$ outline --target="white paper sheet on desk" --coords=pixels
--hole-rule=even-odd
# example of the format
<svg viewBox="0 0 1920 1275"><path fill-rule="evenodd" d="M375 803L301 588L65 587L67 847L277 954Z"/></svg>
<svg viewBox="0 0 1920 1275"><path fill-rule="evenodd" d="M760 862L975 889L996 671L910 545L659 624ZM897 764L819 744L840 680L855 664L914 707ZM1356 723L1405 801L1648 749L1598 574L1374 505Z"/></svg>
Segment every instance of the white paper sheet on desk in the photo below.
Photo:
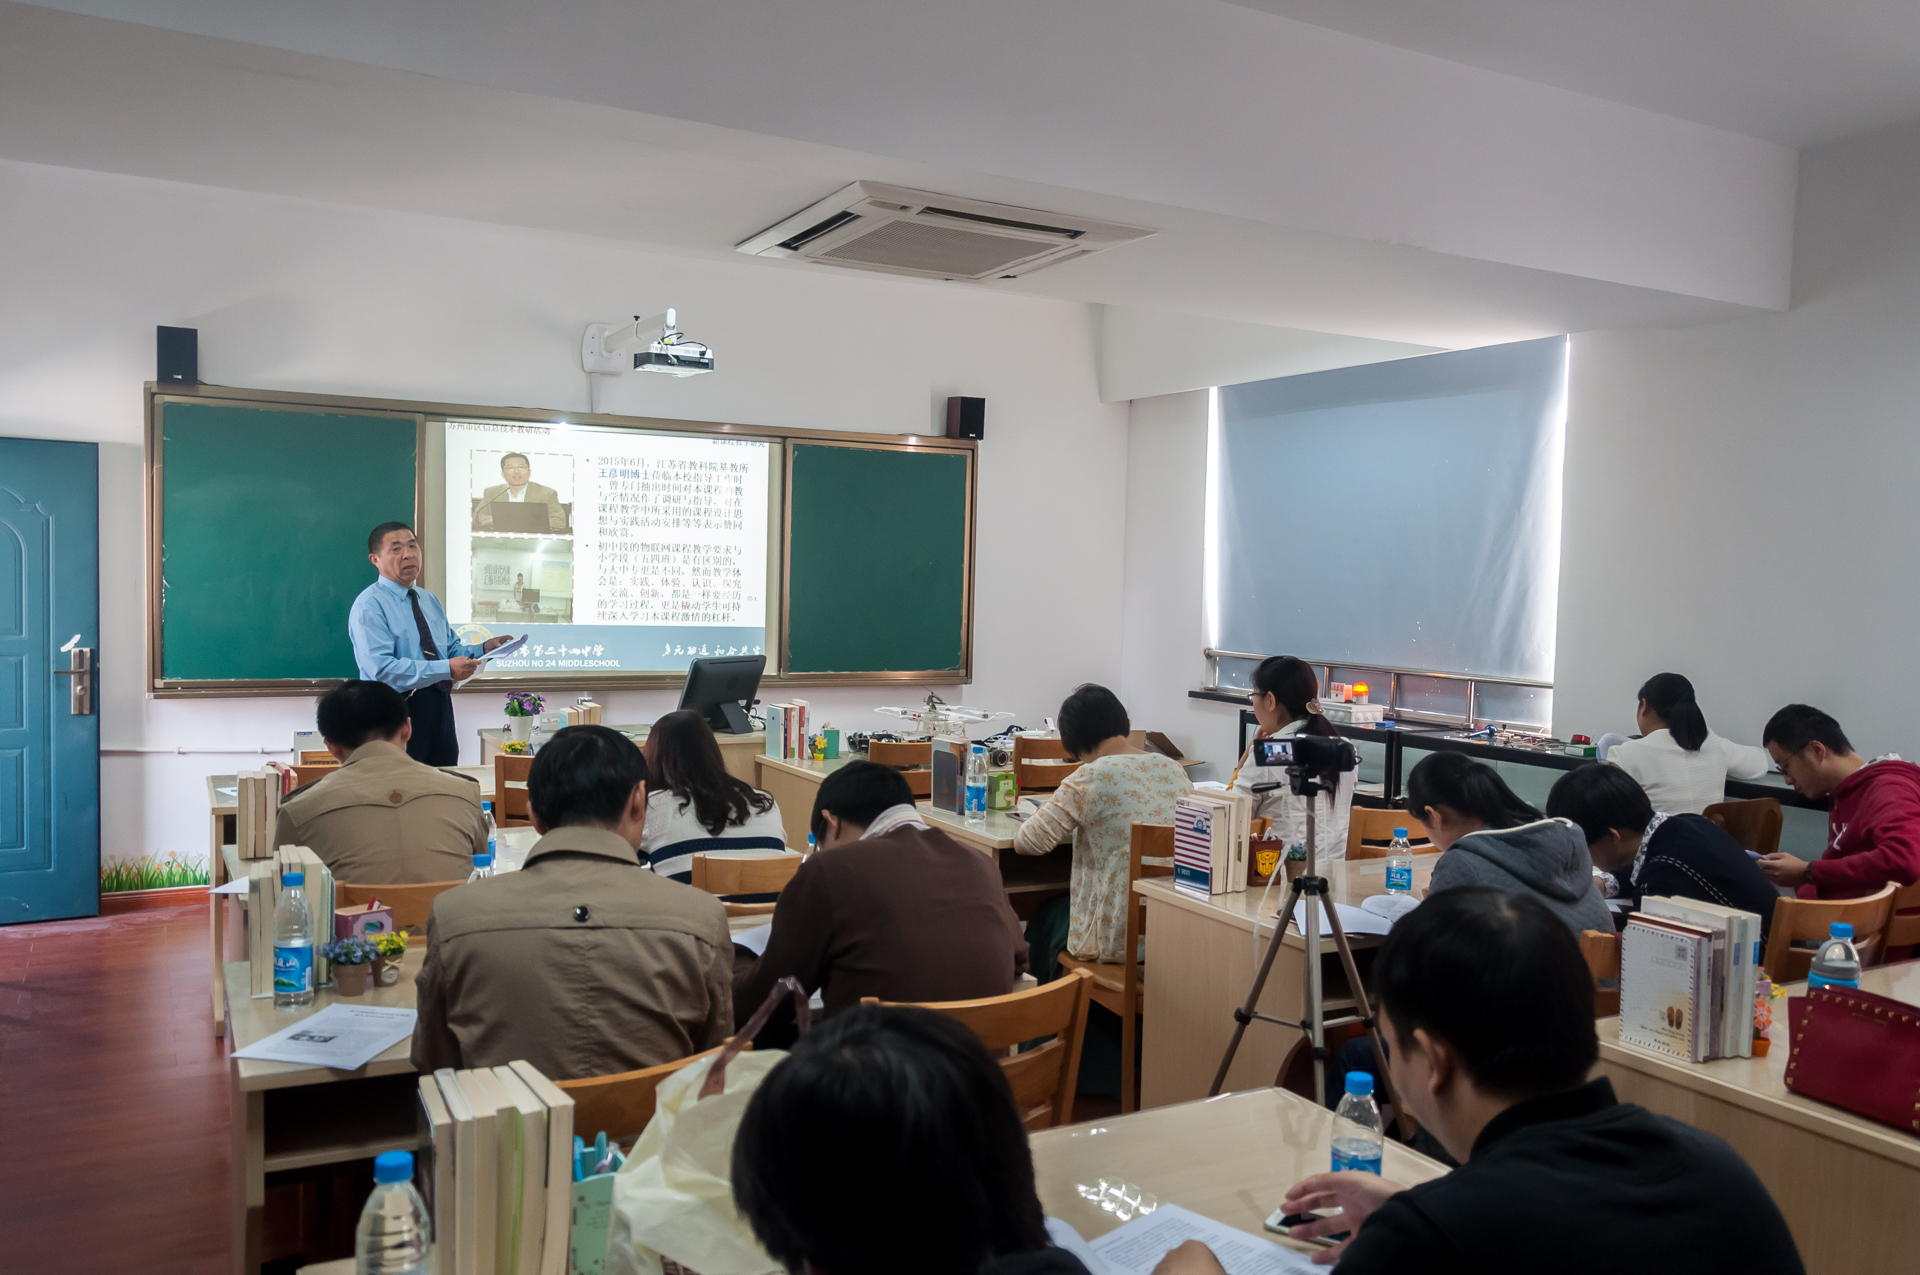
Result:
<svg viewBox="0 0 1920 1275"><path fill-rule="evenodd" d="M1108 1264L1114 1275L1149 1275L1168 1251L1190 1239L1198 1239L1211 1249L1229 1275L1296 1275L1316 1271L1306 1254L1280 1246L1175 1205L1163 1204L1156 1210L1090 1242L1089 1247Z"/></svg>
<svg viewBox="0 0 1920 1275"><path fill-rule="evenodd" d="M353 1006L335 1003L279 1032L234 1053L232 1057L315 1065L341 1070L358 1070L386 1049L412 1036L417 1016L414 1009L372 1006Z"/></svg>
<svg viewBox="0 0 1920 1275"><path fill-rule="evenodd" d="M757 956L763 955L772 932L772 922L758 926L732 934L733 944L749 949Z"/></svg>
<svg viewBox="0 0 1920 1275"><path fill-rule="evenodd" d="M1383 936L1390 932L1392 924L1390 920L1365 911L1360 908L1336 903L1337 914L1344 930L1350 935L1370 935ZM1304 933L1307 900L1303 899L1294 905L1293 924ZM1330 927L1323 905L1320 918L1320 933L1323 938L1330 935Z"/></svg>
<svg viewBox="0 0 1920 1275"><path fill-rule="evenodd" d="M497 648L478 657L478 666L473 675L454 684L456 689L460 688L484 671L486 664L495 659L512 655L519 651L528 641L527 635L521 635Z"/></svg>
<svg viewBox="0 0 1920 1275"><path fill-rule="evenodd" d="M250 884L250 877L241 877L211 889L208 893L216 895L243 895L249 892Z"/></svg>

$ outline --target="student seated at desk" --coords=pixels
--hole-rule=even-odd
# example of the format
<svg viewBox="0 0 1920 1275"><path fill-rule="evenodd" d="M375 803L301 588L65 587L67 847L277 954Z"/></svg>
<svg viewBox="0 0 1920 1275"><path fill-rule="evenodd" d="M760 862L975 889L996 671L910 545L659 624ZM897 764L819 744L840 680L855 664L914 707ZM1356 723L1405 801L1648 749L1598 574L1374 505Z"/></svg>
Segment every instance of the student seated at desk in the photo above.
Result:
<svg viewBox="0 0 1920 1275"><path fill-rule="evenodd" d="M1748 1165L1719 1137L1616 1099L1609 1079L1587 1079L1598 1057L1592 979L1577 943L1556 916L1532 896L1479 887L1437 892L1397 923L1375 958L1377 998L1394 1094L1462 1165L1446 1175L1409 1189L1364 1171L1314 1175L1293 1186L1280 1206L1290 1214L1340 1207L1343 1214L1291 1228L1291 1236L1304 1241L1352 1230L1352 1239L1313 1258L1347 1275L1512 1272L1615 1275L1622 1269L1796 1275L1804 1269L1779 1209ZM1196 1244L1169 1257L1165 1275L1220 1275L1211 1254Z"/></svg>
<svg viewBox="0 0 1920 1275"><path fill-rule="evenodd" d="M541 834L522 870L459 886L438 896L429 915L427 952L418 979L418 1019L410 1057L417 1069L490 1067L525 1058L552 1079L581 1079L662 1064L720 1045L732 1029L732 944L721 902L687 885L640 870L636 853L646 815L646 764L629 739L602 725L561 729L535 756L527 784L534 828Z"/></svg>
<svg viewBox="0 0 1920 1275"><path fill-rule="evenodd" d="M274 845L307 845L326 864L336 880L358 884L416 884L465 880L472 870L472 856L486 849L487 835L480 788L474 780L417 762L404 751L412 730L405 697L381 682L348 680L318 700L316 724L329 752L343 764L338 769L288 794L279 808Z"/></svg>
<svg viewBox="0 0 1920 1275"><path fill-rule="evenodd" d="M1192 789L1183 767L1168 756L1146 752L1131 742L1129 716L1117 697L1105 687L1085 683L1063 701L1058 716L1060 742L1071 758L1082 763L1017 831L1015 850L1024 855L1045 855L1064 842L1073 844L1069 896L1038 908L1029 926L1036 977L1043 983L1057 976L1060 951L1087 961L1117 963L1123 959L1128 866L1133 822L1172 824L1177 801Z"/></svg>
<svg viewBox="0 0 1920 1275"><path fill-rule="evenodd" d="M781 814L773 798L727 772L713 729L701 715L688 709L668 713L653 724L644 749L650 783L646 823L640 847L641 859L657 873L682 881L690 879L692 854L758 858L787 851Z"/></svg>
<svg viewBox="0 0 1920 1275"><path fill-rule="evenodd" d="M1415 766L1406 781L1408 809L1425 827L1441 858L1434 864L1428 888L1430 896L1462 885L1488 885L1537 897L1577 935L1584 928L1612 932L1612 919L1595 881L1583 833L1568 820L1548 818L1517 797L1491 767L1459 752L1434 752Z"/></svg>
<svg viewBox="0 0 1920 1275"><path fill-rule="evenodd" d="M1920 767L1891 756L1868 763L1858 755L1834 718L1811 706L1795 703L1776 712L1763 729L1763 742L1794 791L1808 798L1830 797L1829 837L1824 856L1811 863L1781 852L1761 857L1760 868L1776 885L1795 888L1802 897L1836 899L1868 895L1890 882L1905 886L1920 878Z"/></svg>
<svg viewBox="0 0 1920 1275"><path fill-rule="evenodd" d="M1621 887L1617 894L1637 905L1644 895L1691 898L1752 912L1760 916L1763 944L1778 894L1745 849L1722 827L1702 815L1656 813L1645 791L1627 773L1595 762L1568 772L1552 786L1547 805L1549 817L1569 819L1583 831L1593 863Z"/></svg>
<svg viewBox="0 0 1920 1275"><path fill-rule="evenodd" d="M1086 1275L1087 1268L1071 1250L1086 1251L1071 1228L1043 1216L1027 1135L1005 1075L971 1030L944 1015L915 1007L861 1006L804 1035L752 1096L733 1143L731 1177L735 1203L764 1249L788 1271L843 1275Z"/></svg>
<svg viewBox="0 0 1920 1275"><path fill-rule="evenodd" d="M794 976L810 994L820 990L827 1015L841 1014L869 995L888 1001L944 1001L1005 995L1027 967L1027 947L994 860L932 828L919 816L907 780L891 767L855 760L825 777L818 790L810 824L820 849L800 867L779 897L764 952L757 960L739 960L734 971L734 1003L741 1021L751 1016L782 976Z"/></svg>
<svg viewBox="0 0 1920 1275"><path fill-rule="evenodd" d="M1756 779L1766 773L1771 762L1762 748L1734 743L1709 731L1689 680L1676 673L1660 673L1649 679L1640 690L1635 720L1642 737L1617 744L1607 753L1606 764L1617 766L1641 784L1655 809L1673 814L1699 814L1709 805L1724 802L1726 778Z"/></svg>
<svg viewBox="0 0 1920 1275"><path fill-rule="evenodd" d="M1251 703L1260 727L1254 739L1286 738L1299 734L1338 737L1339 731L1320 713L1317 676L1310 665L1295 657L1268 657L1253 671ZM1231 787L1250 793L1253 817L1268 817L1274 822L1267 836L1282 840L1287 847L1306 842L1308 799L1293 793L1285 768L1254 765L1251 743L1236 772ZM1344 772L1327 800L1316 799L1317 861L1320 866L1345 859L1350 822L1350 811L1359 771ZM1254 785L1273 786L1262 792L1253 792Z"/></svg>

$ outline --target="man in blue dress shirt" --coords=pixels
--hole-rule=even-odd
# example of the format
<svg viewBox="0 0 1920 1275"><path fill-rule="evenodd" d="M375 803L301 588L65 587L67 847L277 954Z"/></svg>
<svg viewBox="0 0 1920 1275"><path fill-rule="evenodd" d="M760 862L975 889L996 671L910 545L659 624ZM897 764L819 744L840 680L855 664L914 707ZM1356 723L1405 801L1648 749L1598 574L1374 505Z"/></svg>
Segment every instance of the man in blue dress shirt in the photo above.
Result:
<svg viewBox="0 0 1920 1275"><path fill-rule="evenodd" d="M361 679L384 683L407 697L412 730L406 752L417 761L432 766L457 765L459 752L450 695L453 684L470 676L479 668L476 657L511 640L506 636L493 637L483 646L463 645L452 631L438 598L417 584L421 561L419 544L411 528L397 521L375 526L369 537L369 558L380 577L358 595L349 613L349 631Z"/></svg>

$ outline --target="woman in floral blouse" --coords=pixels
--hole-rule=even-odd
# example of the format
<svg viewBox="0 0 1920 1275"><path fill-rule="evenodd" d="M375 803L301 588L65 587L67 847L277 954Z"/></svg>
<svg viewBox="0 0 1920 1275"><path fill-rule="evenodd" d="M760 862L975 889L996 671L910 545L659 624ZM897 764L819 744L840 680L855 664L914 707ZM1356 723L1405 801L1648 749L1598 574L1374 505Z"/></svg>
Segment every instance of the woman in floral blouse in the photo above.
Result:
<svg viewBox="0 0 1920 1275"><path fill-rule="evenodd" d="M1130 723L1125 707L1108 688L1088 683L1076 689L1061 705L1058 718L1061 743L1069 756L1082 763L1020 829L1015 848L1019 854L1042 855L1070 840L1073 850L1065 952L1083 960L1112 963L1124 960L1125 912L1132 823L1172 823L1176 802L1192 788L1181 764L1163 755L1146 752L1129 741ZM1051 976L1060 949L1036 950L1031 953L1032 968L1043 980ZM1044 907L1029 930L1030 938L1043 928Z"/></svg>

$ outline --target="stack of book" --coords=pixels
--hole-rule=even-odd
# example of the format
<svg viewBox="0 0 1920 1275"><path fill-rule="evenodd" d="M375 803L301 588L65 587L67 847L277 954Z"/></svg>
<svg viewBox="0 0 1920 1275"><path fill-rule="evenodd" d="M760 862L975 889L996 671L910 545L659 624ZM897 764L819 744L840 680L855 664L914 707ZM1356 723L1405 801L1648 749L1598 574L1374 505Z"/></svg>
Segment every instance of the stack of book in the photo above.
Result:
<svg viewBox="0 0 1920 1275"><path fill-rule="evenodd" d="M317 948L335 936L334 883L331 873L312 849L302 846L285 846L270 857L250 863L247 898L247 937L251 996L257 998L273 995L274 915L283 890L281 875L290 869L304 872L303 890L308 904L312 934ZM313 967L315 990L330 981L330 969L316 951Z"/></svg>
<svg viewBox="0 0 1920 1275"><path fill-rule="evenodd" d="M433 1275L568 1275L572 1198L573 1101L526 1060L478 1069L442 1069L418 1079L423 1150L417 1160L417 1183L434 1225Z"/></svg>
<svg viewBox="0 0 1920 1275"><path fill-rule="evenodd" d="M242 771L237 774L236 844L239 858L243 860L271 859L275 848L273 842L282 783L280 775L266 771Z"/></svg>
<svg viewBox="0 0 1920 1275"><path fill-rule="evenodd" d="M1753 1006L1760 953L1760 919L1756 914L1697 900L1648 895L1621 934L1620 1040L1624 1043L1691 1062L1727 1057L1753 1056Z"/></svg>
<svg viewBox="0 0 1920 1275"><path fill-rule="evenodd" d="M766 724L766 754L770 757L789 760L804 760L808 758L809 723L808 719L809 701L796 699L790 703L764 705Z"/></svg>
<svg viewBox="0 0 1920 1275"><path fill-rule="evenodd" d="M1252 802L1247 793L1222 790L1196 789L1179 799L1175 812L1175 889L1202 897L1246 890Z"/></svg>

